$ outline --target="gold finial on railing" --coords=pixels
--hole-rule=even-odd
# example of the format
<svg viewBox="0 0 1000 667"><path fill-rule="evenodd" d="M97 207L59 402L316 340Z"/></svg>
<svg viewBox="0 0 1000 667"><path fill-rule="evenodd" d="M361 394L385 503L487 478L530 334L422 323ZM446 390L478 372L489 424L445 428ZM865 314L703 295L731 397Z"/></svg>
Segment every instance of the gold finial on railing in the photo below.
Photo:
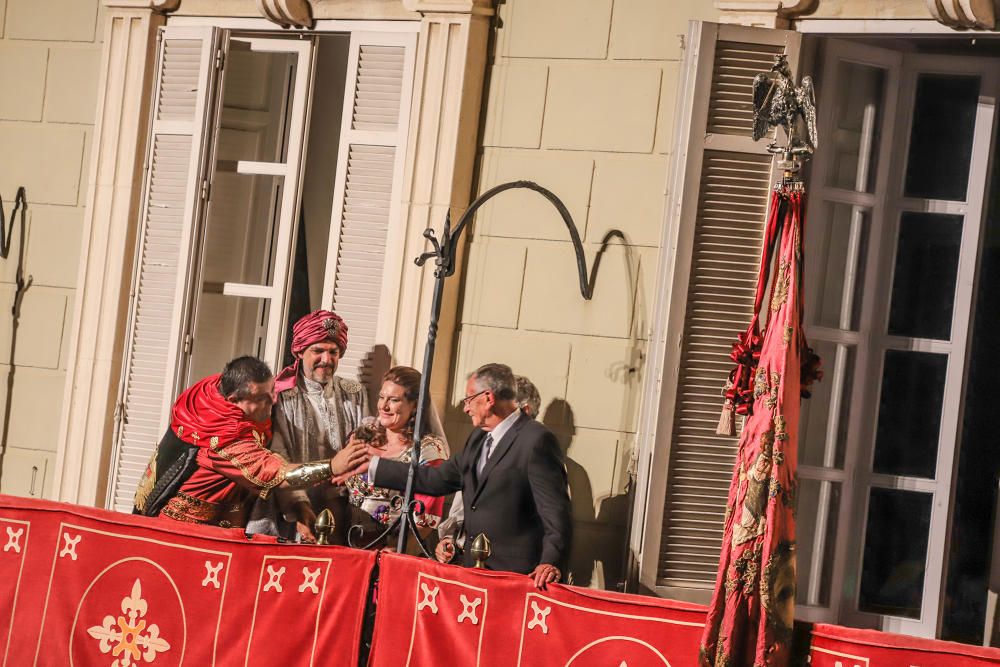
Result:
<svg viewBox="0 0 1000 667"><path fill-rule="evenodd" d="M492 552L491 547L491 543L487 536L483 533L479 533L472 542L470 553L475 561L474 568L484 568L486 560L490 557Z"/></svg>
<svg viewBox="0 0 1000 667"><path fill-rule="evenodd" d="M314 532L317 538L316 544L321 545L329 545L329 537L335 528L335 521L333 515L329 509L324 509L319 513L314 526Z"/></svg>

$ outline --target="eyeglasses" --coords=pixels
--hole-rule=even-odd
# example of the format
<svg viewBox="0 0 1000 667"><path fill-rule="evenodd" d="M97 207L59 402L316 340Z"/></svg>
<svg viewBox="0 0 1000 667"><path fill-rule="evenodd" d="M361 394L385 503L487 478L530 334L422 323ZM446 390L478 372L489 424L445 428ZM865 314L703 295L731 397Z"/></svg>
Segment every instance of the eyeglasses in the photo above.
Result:
<svg viewBox="0 0 1000 667"><path fill-rule="evenodd" d="M484 394L490 391L489 389L486 389L469 396L467 396L462 399L463 405L467 406L471 401L479 396Z"/></svg>

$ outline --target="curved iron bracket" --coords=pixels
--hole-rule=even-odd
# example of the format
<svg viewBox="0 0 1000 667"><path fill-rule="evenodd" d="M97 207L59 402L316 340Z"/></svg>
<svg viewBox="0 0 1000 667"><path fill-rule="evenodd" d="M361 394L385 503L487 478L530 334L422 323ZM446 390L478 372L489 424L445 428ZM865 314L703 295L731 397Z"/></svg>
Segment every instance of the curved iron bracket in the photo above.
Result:
<svg viewBox="0 0 1000 667"><path fill-rule="evenodd" d="M477 211L488 201L504 191L515 189L527 189L539 193L555 206L567 228L575 253L581 294L585 300L591 300L593 293L593 285L588 278L587 263L579 232L566 206L554 193L532 181L520 180L498 185L488 190L474 200L463 214L453 231L451 227L450 212L447 214L441 240L438 240L433 229L429 228L423 234L433 247L433 251L423 253L414 261L418 266L422 266L433 257L437 266L435 277L453 275L456 268L455 261L458 243L463 232Z"/></svg>

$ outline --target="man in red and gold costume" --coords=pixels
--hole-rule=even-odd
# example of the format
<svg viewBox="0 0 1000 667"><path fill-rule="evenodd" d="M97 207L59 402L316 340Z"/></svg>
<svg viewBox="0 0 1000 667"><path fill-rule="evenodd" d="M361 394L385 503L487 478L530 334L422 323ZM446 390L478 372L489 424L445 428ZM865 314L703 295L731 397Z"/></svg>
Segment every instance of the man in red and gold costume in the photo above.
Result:
<svg viewBox="0 0 1000 667"><path fill-rule="evenodd" d="M230 526L243 526L251 498L267 498L273 490L303 488L326 483L333 477L350 471L366 460L363 445L345 447L331 459L294 465L268 448L271 437L271 411L275 398L273 374L267 364L253 357L240 357L229 362L221 374L207 377L185 390L176 401L171 412L171 424L150 461L137 490L134 513L163 516L179 521Z"/></svg>

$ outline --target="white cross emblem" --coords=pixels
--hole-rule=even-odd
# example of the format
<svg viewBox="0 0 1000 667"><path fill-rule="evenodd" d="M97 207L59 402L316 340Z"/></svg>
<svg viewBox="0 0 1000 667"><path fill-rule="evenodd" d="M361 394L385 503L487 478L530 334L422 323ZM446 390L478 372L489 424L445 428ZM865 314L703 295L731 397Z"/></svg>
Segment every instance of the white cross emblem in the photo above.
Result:
<svg viewBox="0 0 1000 667"><path fill-rule="evenodd" d="M279 593L283 592L282 586L280 580L287 569L283 566L277 570L272 566L268 564L267 569L269 577L269 581L264 585L263 590L265 592L272 589L276 590Z"/></svg>
<svg viewBox="0 0 1000 667"><path fill-rule="evenodd" d="M302 584L298 588L298 592L303 593L307 588L315 594L319 593L317 582L318 577L321 572L321 568L317 567L315 571L310 571L308 567L303 567L302 571L304 579Z"/></svg>
<svg viewBox="0 0 1000 667"><path fill-rule="evenodd" d="M205 561L204 565L206 569L206 574L201 584L204 588L211 584L216 589L220 588L220 583L218 579L218 576L223 566L223 562L219 562L213 565L209 561Z"/></svg>
<svg viewBox="0 0 1000 667"><path fill-rule="evenodd" d="M423 600L417 605L417 611L421 611L426 607L430 608L434 614L438 614L438 607L436 603L436 597L440 590L438 586L436 586L432 589L425 583L421 583L420 586L423 592Z"/></svg>
<svg viewBox="0 0 1000 667"><path fill-rule="evenodd" d="M460 600L464 607L463 611L458 617L456 622L461 623L466 619L469 619L473 625L478 624L479 620L476 614L478 607L483 599L478 597L471 601L463 594L460 594Z"/></svg>
<svg viewBox="0 0 1000 667"><path fill-rule="evenodd" d="M542 610L533 599L531 606L534 614L534 618L528 622L527 629L531 630L537 626L540 626L544 634L548 634L547 621L547 617L551 611L551 607L547 607Z"/></svg>
<svg viewBox="0 0 1000 667"><path fill-rule="evenodd" d="M62 536L64 541L64 545L59 554L60 559L61 558L69 555L73 561L77 560L78 556L76 552L76 545L80 542L82 535L78 535L74 537L71 537L68 532L64 532Z"/></svg>
<svg viewBox="0 0 1000 667"><path fill-rule="evenodd" d="M3 549L4 553L10 550L14 550L17 553L21 553L20 538L23 534L24 530L23 528L14 529L10 527L6 527L6 529L8 540Z"/></svg>

